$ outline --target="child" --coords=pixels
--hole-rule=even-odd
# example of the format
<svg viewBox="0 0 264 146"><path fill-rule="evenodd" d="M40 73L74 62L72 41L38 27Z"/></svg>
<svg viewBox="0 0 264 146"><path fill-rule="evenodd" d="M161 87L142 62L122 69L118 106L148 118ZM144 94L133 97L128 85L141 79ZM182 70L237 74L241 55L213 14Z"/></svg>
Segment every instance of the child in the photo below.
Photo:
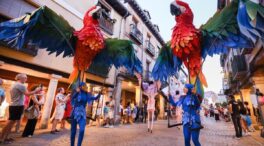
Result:
<svg viewBox="0 0 264 146"><path fill-rule="evenodd" d="M103 127L108 128L109 128L109 123L110 121L109 116L110 106L110 102L106 102L106 104L103 111L104 111L104 116L105 124L107 124Z"/></svg>

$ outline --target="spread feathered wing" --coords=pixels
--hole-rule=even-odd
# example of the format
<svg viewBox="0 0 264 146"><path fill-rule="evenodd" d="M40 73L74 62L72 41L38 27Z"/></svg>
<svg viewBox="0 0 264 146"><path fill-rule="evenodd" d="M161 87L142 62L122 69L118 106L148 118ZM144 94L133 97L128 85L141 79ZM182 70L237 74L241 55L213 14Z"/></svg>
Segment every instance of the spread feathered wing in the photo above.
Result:
<svg viewBox="0 0 264 146"><path fill-rule="evenodd" d="M66 20L47 7L44 6L29 14L27 14L19 18L15 19L5 22L0 23L0 41L4 42L9 46L18 49L22 49L26 44L30 43L37 46L39 48L46 48L49 53L56 53L57 56L63 53L63 57L68 56L72 56L74 53L75 43L74 39L73 34L74 29L70 26Z"/></svg>
<svg viewBox="0 0 264 146"><path fill-rule="evenodd" d="M253 2L249 0L240 0L238 10L237 19L239 27L241 32L248 37L251 41L255 43L260 39L264 42L264 6L260 4Z"/></svg>
<svg viewBox="0 0 264 146"><path fill-rule="evenodd" d="M176 75L179 70L181 65L182 65L182 61L172 53L172 49L170 47L170 43L166 43L161 49L159 53L159 55L156 61L152 71L152 75L155 80L159 80L165 82L167 81L168 77Z"/></svg>
<svg viewBox="0 0 264 146"><path fill-rule="evenodd" d="M233 0L230 4L222 10L218 12L204 25L200 28L202 32L202 55L204 59L207 55L213 56L214 54L227 53L229 47L230 48L251 48L253 47L253 43L241 32L238 25L237 16L239 10L238 7L238 2L237 0Z"/></svg>
<svg viewBox="0 0 264 146"><path fill-rule="evenodd" d="M110 70L114 64L115 68L125 67L128 72L128 73L133 74L136 72L138 73L142 73L142 64L141 62L136 55L133 47L133 43L129 40L125 40L111 39L110 38L105 40L105 47L101 52L96 55L90 67L91 68L98 68L97 73L101 73L105 72L105 68L106 69Z"/></svg>

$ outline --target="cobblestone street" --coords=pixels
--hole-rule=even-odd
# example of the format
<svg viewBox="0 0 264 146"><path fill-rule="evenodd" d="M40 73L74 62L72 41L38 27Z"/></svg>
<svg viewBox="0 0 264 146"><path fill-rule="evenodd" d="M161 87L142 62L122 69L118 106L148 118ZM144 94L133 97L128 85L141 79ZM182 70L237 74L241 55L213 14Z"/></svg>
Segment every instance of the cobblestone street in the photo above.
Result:
<svg viewBox="0 0 264 146"><path fill-rule="evenodd" d="M110 129L111 128L102 128L88 127L86 130L83 146L91 146L144 146L183 146L183 136L182 131L175 128L167 129L167 121L159 121L155 123L154 131L152 134L148 133L145 124L138 124L121 126ZM212 119L209 118L203 121L205 128L201 131L201 135L200 139L202 146L264 146L264 139L259 137L259 131L252 133L252 136L246 136L238 140L234 138L234 132L233 127L231 122L227 123L220 121L221 122L216 122ZM38 130L35 135L31 138L21 138L18 137L14 143L9 145L16 146L50 146L68 146L70 141L69 138L70 131L66 130L55 135L50 134L46 131Z"/></svg>

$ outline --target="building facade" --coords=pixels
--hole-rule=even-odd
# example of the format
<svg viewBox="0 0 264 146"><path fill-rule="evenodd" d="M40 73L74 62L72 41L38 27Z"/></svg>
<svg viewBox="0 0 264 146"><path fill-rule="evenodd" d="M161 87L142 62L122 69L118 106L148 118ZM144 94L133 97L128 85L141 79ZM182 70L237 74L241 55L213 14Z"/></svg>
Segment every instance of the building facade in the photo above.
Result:
<svg viewBox="0 0 264 146"><path fill-rule="evenodd" d="M57 87L63 87L67 88L69 84L68 78L73 68L72 65L73 58L69 57L64 58L61 56L56 57L55 54L48 55L48 52L43 49L38 50L32 46L27 46L27 49L19 51L8 47L2 44L0 51L0 59L1 63L0 68L0 78L4 78L4 87L7 93L7 101L0 108L0 118L5 119L7 116L6 111L10 98L9 91L14 81L15 75L18 73L25 73L29 76L27 85L29 87L35 84L43 84L47 91L46 101L43 112L43 117L41 123L43 128L47 127L48 121L51 115L53 102ZM136 1L131 1L127 3L116 0L100 0L99 3L104 10L108 13L111 20L102 18L99 20L102 31L105 38L113 38L128 39L133 41L138 56L143 63L144 71L144 79L150 79L150 71L151 71L160 48L164 42L159 33L158 27L150 22L150 16L148 12L140 8ZM24 15L25 13L33 11L39 7L45 5L60 15L64 17L75 30L78 30L82 28L83 24L82 20L85 13L90 7L94 5L95 0L83 1L85 0L27 0L23 1L19 0L11 0L9 1L0 1L0 20L1 22ZM116 102L116 115L118 114L121 98L123 106L128 102L132 102L139 105L143 102L143 97L136 78L130 75L127 75L123 69L116 69L113 67L108 74L101 75L91 70L88 71L86 80L90 90L91 91L99 90L103 88L108 92L102 100L102 104L110 98L107 97L113 96Z"/></svg>

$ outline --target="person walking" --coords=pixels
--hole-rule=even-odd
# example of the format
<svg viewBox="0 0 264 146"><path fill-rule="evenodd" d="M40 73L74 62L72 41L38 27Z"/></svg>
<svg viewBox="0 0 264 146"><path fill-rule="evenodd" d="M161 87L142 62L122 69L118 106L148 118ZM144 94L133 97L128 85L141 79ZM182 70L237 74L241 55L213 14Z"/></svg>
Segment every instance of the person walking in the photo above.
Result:
<svg viewBox="0 0 264 146"><path fill-rule="evenodd" d="M235 97L233 95L229 95L230 100L228 104L228 108L230 113L231 113L231 117L233 122L236 134L236 138L239 139L242 137L242 129L240 119L241 121L239 106L237 101L235 101Z"/></svg>
<svg viewBox="0 0 264 146"><path fill-rule="evenodd" d="M110 96L109 107L110 105L109 113L109 117L110 123L108 124L110 124L109 128L113 128L114 126L114 121L115 123L114 119L114 115L115 105L115 101L112 96Z"/></svg>
<svg viewBox="0 0 264 146"><path fill-rule="evenodd" d="M59 122L63 119L65 110L66 104L70 97L70 95L69 93L66 97L64 94L65 94L65 89L61 87L62 88L58 88L58 92L55 98L56 104L55 111L52 118L52 128L50 133L52 134L56 134L55 133L60 131L56 129L58 122Z"/></svg>
<svg viewBox="0 0 264 146"><path fill-rule="evenodd" d="M145 123L147 122L147 118L148 114L147 109L147 100L146 100L143 105L143 117L142 122Z"/></svg>
<svg viewBox="0 0 264 146"><path fill-rule="evenodd" d="M72 106L73 108L71 116L72 119L71 124L71 137L70 135L71 146L74 146L75 142L75 138L77 129L77 124L79 125L80 131L79 129L78 141L77 146L81 146L82 144L83 139L85 130L86 122L86 109L87 103L91 105L92 101L97 100L102 95L102 91L100 91L98 95L95 97L93 97L91 93L87 92L88 88L85 82L81 82L78 87L73 94L72 98L71 99Z"/></svg>
<svg viewBox="0 0 264 146"><path fill-rule="evenodd" d="M139 84L141 85L143 91L143 95L144 93L148 98L147 108L148 116L147 120L148 126L148 132L152 133L154 121L155 106L156 100L156 95L158 95L158 90L159 86L158 84L153 82L154 81L149 81L148 83L146 82L142 82L140 78L139 80Z"/></svg>
<svg viewBox="0 0 264 146"><path fill-rule="evenodd" d="M109 114L110 108L110 102L106 102L104 108L103 113L104 111L104 121L105 123L104 128L109 128L110 122Z"/></svg>
<svg viewBox="0 0 264 146"><path fill-rule="evenodd" d="M35 108L35 111L36 109L38 114L40 113L42 103L40 102L44 96L45 95L40 94L41 92L40 90L39 92L35 94L30 96L29 107L27 108ZM37 122L39 115L37 115L37 116L32 119L28 119L27 122L27 123L23 132L22 137L32 137L34 133ZM33 87L32 87L31 91L33 91L39 86L35 86Z"/></svg>
<svg viewBox="0 0 264 146"><path fill-rule="evenodd" d="M38 87L33 91L29 92L26 87L25 84L27 80L27 75L22 73L17 75L16 75L15 79L16 81L15 83L10 90L11 100L9 107L9 117L8 121L2 130L2 134L0 139L0 143L8 144L13 142L9 139L7 139L11 131L11 130L16 122L16 121L20 120L24 110L24 101L25 95L30 96L40 91L40 87Z"/></svg>
<svg viewBox="0 0 264 146"><path fill-rule="evenodd" d="M240 115L241 116L240 123L241 121L241 125L245 135L247 136L250 135L248 126L246 121L247 115L247 109L245 107L243 102L239 100L238 102Z"/></svg>
<svg viewBox="0 0 264 146"><path fill-rule="evenodd" d="M254 132L255 130L253 126L252 126L251 111L249 107L249 103L246 101L245 100L244 105L247 111L246 120L248 127L250 132Z"/></svg>

